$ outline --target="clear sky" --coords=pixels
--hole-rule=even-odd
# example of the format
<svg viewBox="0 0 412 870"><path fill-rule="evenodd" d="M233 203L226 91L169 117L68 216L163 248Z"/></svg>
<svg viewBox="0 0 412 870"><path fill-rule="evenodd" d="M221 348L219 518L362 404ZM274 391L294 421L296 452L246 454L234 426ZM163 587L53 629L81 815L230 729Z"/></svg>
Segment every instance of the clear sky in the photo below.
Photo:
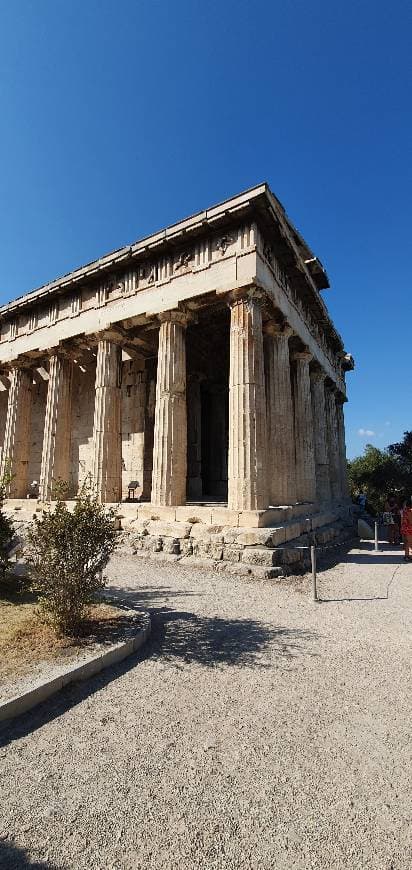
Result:
<svg viewBox="0 0 412 870"><path fill-rule="evenodd" d="M0 301L5 302L81 264L266 179L326 268L333 288L323 294L336 325L356 360L356 371L348 375L349 402L346 406L348 455L357 455L368 440L382 448L412 428L411 296L412 212L412 6L409 0L345 0L207 0L18 0L0 0Z"/></svg>

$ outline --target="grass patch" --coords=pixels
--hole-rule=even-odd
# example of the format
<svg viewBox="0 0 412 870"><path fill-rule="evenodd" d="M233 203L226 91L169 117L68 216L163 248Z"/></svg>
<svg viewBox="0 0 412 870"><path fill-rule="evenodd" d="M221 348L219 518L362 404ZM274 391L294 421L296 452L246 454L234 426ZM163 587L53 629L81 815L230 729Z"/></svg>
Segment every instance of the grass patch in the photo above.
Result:
<svg viewBox="0 0 412 870"><path fill-rule="evenodd" d="M49 662L78 656L96 645L110 645L126 638L132 627L136 628L136 622L128 612L103 602L91 606L86 619L82 623L79 637L57 637L51 627L41 622L37 614L37 604L35 596L28 592L17 596L12 596L7 600L0 600L0 684L27 674L43 661Z"/></svg>

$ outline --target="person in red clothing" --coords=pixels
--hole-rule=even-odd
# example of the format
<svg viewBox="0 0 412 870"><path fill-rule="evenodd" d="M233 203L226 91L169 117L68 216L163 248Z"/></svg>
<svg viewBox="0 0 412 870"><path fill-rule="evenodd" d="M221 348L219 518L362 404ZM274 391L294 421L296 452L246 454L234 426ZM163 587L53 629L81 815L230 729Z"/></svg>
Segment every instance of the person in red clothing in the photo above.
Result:
<svg viewBox="0 0 412 870"><path fill-rule="evenodd" d="M401 531L404 543L405 551L405 561L411 561L410 551L412 548L412 513L411 500L410 498L406 501L402 511L401 526Z"/></svg>

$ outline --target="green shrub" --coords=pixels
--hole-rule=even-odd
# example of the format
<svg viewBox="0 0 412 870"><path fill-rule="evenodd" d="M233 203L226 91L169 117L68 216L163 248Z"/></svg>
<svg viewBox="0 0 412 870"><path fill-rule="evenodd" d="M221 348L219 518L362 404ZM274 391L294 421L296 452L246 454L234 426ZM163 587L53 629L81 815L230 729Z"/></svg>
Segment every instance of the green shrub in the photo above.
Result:
<svg viewBox="0 0 412 870"><path fill-rule="evenodd" d="M40 518L34 518L34 526L29 535L31 574L31 587L39 596L40 613L44 620L53 626L57 634L75 635L80 631L81 625L96 594L105 584L102 573L115 547L116 532L115 527L115 513L113 509L107 510L93 496L90 486L85 486L78 497L73 512L69 511L65 502L60 500L53 510L45 510Z"/></svg>

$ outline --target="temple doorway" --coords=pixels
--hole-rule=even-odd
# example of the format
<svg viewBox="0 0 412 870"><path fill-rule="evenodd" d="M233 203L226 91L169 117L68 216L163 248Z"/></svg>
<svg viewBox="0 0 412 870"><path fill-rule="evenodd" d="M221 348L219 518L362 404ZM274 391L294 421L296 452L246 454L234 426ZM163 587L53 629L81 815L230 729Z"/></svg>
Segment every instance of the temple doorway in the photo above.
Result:
<svg viewBox="0 0 412 870"><path fill-rule="evenodd" d="M198 323L189 325L187 332L187 427L188 443L187 500L213 502L226 502L228 485L228 435L229 431L228 410L229 364L229 333L230 317L227 307L218 307L203 313L199 312Z"/></svg>

